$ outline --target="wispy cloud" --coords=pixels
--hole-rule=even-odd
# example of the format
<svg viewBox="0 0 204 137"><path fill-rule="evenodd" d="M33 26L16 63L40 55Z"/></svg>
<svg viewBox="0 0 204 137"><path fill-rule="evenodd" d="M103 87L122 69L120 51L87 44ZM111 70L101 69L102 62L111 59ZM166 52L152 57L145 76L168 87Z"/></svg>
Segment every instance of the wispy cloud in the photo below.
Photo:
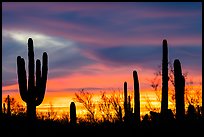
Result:
<svg viewBox="0 0 204 137"><path fill-rule="evenodd" d="M179 58L185 70L197 77L201 77L202 71L202 18L202 4L192 2L180 3L176 2L154 3L150 2L146 3L141 2L123 3L108 3L104 2L98 3L73 3L75 2L63 3L32 2L26 3L12 3L2 2L2 82L3 86L15 84L17 82L16 67L16 59L19 55L27 60L27 41L30 36L34 41L35 59L41 59L44 51L48 52L49 62L49 80L60 78L68 81L68 78L75 82L80 79L88 79L90 75L90 81L80 81L85 85L98 76L104 80L109 78L113 81L116 79L109 77L115 77L119 80L119 74L124 73L121 77L121 82L128 78L129 69L138 69L141 73L145 72L147 74L140 74L142 80L151 75L150 73L154 71L161 62L162 40L167 38L169 47L169 59ZM98 83L106 87L105 83L98 81ZM74 88L67 85L64 89ZM110 70L114 70L115 74ZM72 77L78 76L76 79ZM143 82L144 85L148 83Z"/></svg>
<svg viewBox="0 0 204 137"><path fill-rule="evenodd" d="M90 59L84 56L79 51L77 46L74 42L61 38L48 36L43 34L37 33L32 33L32 35L29 33L22 31L10 31L4 30L3 33L3 54L2 58L3 66L3 83L10 84L14 84L14 82L6 82L4 81L12 80L16 80L17 76L16 75L16 62L17 56L22 56L25 60L27 60L28 52L27 44L28 36L32 36L34 42L34 46L35 58L36 60L38 58L42 60L42 55L45 50L48 54L49 64L49 76L50 78L55 77L59 77L63 75L67 75L77 71L81 69L81 67L85 66L94 62ZM26 61L26 66L28 65Z"/></svg>

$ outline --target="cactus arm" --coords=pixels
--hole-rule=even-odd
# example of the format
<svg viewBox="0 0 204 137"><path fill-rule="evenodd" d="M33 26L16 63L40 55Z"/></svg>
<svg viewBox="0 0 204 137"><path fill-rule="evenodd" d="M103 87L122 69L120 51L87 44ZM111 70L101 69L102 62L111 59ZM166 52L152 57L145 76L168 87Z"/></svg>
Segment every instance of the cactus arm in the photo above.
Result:
<svg viewBox="0 0 204 137"><path fill-rule="evenodd" d="M130 94L128 97L128 115L130 115L132 113L131 108L131 103Z"/></svg>
<svg viewBox="0 0 204 137"><path fill-rule="evenodd" d="M40 105L42 102L44 98L46 87L47 78L48 68L48 57L46 52L44 52L43 55L43 59L42 74L42 78L41 76L40 67L41 69L40 62L41 61L36 61L36 69L39 69L37 70L36 71L36 81L37 95L36 106Z"/></svg>
<svg viewBox="0 0 204 137"><path fill-rule="evenodd" d="M36 62L36 87L40 87L41 83L40 85L41 81L41 63L39 59L37 59Z"/></svg>
<svg viewBox="0 0 204 137"><path fill-rule="evenodd" d="M46 86L47 79L48 69L48 56L46 52L44 52L43 55L43 60L42 73L42 85L43 89L42 89L45 94Z"/></svg>
<svg viewBox="0 0 204 137"><path fill-rule="evenodd" d="M42 81L41 78L42 80L41 75L41 63L39 59L37 59L36 62L36 89L35 93L37 93L35 95L36 99L36 106L39 106L37 104L40 104L39 98L40 97L41 87L42 89L41 84ZM39 103L37 103L38 101Z"/></svg>
<svg viewBox="0 0 204 137"><path fill-rule="evenodd" d="M27 102L28 98L27 97L27 80L26 76L25 63L24 59L19 56L17 58L17 69L18 79L19 87L20 95L23 101L26 102Z"/></svg>
<svg viewBox="0 0 204 137"><path fill-rule="evenodd" d="M28 40L28 63L29 61L28 65L29 71L28 88L28 92L31 92L28 94L32 94L31 97L32 95L33 97L33 93L30 93L35 91L33 91L35 83L34 82L34 64L35 66L34 57L33 42L33 41L30 37Z"/></svg>

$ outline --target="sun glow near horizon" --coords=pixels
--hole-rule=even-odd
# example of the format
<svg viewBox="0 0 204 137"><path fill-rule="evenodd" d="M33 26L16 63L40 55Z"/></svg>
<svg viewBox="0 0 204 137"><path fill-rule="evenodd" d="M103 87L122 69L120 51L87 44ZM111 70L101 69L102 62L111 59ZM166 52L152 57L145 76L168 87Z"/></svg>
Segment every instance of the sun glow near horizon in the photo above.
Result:
<svg viewBox="0 0 204 137"><path fill-rule="evenodd" d="M70 103L73 102L76 104L77 116L85 116L86 113L87 115L87 111L83 106L83 105L78 102L74 99L76 97L74 93L79 93L79 92L78 88L77 90L65 91L58 91L46 92L45 95L44 99L41 105L37 106L37 113L41 114L45 114L52 111L56 113L56 118L60 118L65 114L69 115ZM147 90L140 90L140 106L141 116L144 116L145 114L149 114L150 109L151 110L159 112L160 110L160 105L161 91L156 91L156 92L151 89ZM120 104L123 108L123 89L116 90L112 90L108 89L110 90L84 90L87 92L91 93L93 96L93 101L96 105L97 106L99 102L100 104L102 93L106 93L105 94L107 97L113 95L120 96L121 100L121 104ZM200 85L197 85L193 86L187 86L186 89L188 89L188 94L195 98L195 96L200 95L197 97L201 97L202 86ZM8 95L15 98L17 102L19 102L25 106L26 106L25 102L23 102L20 96L19 92L12 91L10 92L3 92L2 98L4 99ZM175 104L171 98L171 96L169 96L169 108L173 110L175 109ZM131 106L134 107L133 102L133 91L132 89L128 89L128 93L131 97ZM98 108L96 110L96 115L100 115ZM201 98L200 98L199 103L200 106L201 104ZM169 93L171 92L170 90Z"/></svg>

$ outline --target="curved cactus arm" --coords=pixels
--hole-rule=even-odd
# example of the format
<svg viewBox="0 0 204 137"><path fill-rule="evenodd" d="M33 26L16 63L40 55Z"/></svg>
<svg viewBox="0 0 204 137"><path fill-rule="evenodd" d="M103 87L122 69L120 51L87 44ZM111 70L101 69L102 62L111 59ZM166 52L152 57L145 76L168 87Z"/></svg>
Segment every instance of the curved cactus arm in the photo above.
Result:
<svg viewBox="0 0 204 137"><path fill-rule="evenodd" d="M40 100L39 97L40 97L41 87L42 89L41 84L42 81L41 78L42 80L41 75L41 63L39 59L37 59L36 62L36 87L35 94L36 104L41 104L39 100ZM38 102L40 103L37 103Z"/></svg>
<svg viewBox="0 0 204 137"><path fill-rule="evenodd" d="M43 60L42 73L42 85L43 89L42 89L45 93L46 87L47 78L48 70L48 56L46 52L44 52L43 55Z"/></svg>
<svg viewBox="0 0 204 137"><path fill-rule="evenodd" d="M40 60L37 60L36 63L36 90L37 88L36 92L37 90L36 102L36 106L40 105L42 102L44 98L46 87L47 78L48 68L48 56L46 52L44 52L43 55L43 59L42 72L42 77L41 74L40 67L41 69Z"/></svg>
<svg viewBox="0 0 204 137"><path fill-rule="evenodd" d="M39 59L37 59L36 62L36 87L40 87L41 83L41 63Z"/></svg>
<svg viewBox="0 0 204 137"><path fill-rule="evenodd" d="M19 56L17 58L17 69L18 81L19 85L20 95L23 101L27 103L28 99L27 92L27 80L25 67L25 63L24 59Z"/></svg>

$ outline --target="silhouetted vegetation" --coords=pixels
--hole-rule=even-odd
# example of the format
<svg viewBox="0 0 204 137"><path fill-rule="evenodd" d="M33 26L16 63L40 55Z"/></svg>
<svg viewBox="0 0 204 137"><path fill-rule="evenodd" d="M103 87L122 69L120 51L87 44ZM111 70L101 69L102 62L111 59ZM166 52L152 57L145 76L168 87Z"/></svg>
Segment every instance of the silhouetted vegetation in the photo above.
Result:
<svg viewBox="0 0 204 137"><path fill-rule="evenodd" d="M22 135L22 131L26 136L39 134L33 131L39 132L43 135L50 135L57 136L62 135L65 133L73 133L77 135L81 134L85 136L96 136L113 135L117 136L123 134L136 136L141 134L144 135L158 136L171 135L175 136L175 132L182 132L182 135L194 135L194 136L203 134L204 124L203 112L200 106L195 107L192 103L189 103L187 111L185 111L185 78L182 72L182 68L179 59L174 60L173 74L174 80L172 80L172 77L168 77L168 56L167 41L163 39L162 79L162 91L161 108L161 112L148 111L150 112L142 117L140 114L140 100L139 81L137 71L133 71L134 89L134 105L131 105L131 95L128 95L127 82L124 82L123 98L114 94L107 96L103 91L98 106L93 99L93 94L82 89L79 93L75 93L74 102L71 102L69 114L64 115L64 117L60 119L55 118L54 113L52 110L52 104L50 111L46 117L42 115L36 115L36 107L42 103L46 88L48 65L47 52L43 53L43 57L42 76L41 73L41 67L40 60L36 60L36 83L35 85L34 72L34 59L33 42L31 38L29 38L28 43L29 72L28 83L28 89L27 86L27 80L24 59L19 56L17 58L18 79L19 85L19 89L22 100L27 103L27 113L28 119L23 115L12 115L12 107L15 104L13 99L8 95L5 101L6 105L4 104L3 108L2 123L1 121L2 130L9 130L8 135ZM174 84L175 92L175 97L176 113L174 114L172 110L168 108L168 83L169 79ZM81 103L88 113L84 118L77 116L75 103ZM96 110L98 108L101 115L101 119L96 118ZM158 85L151 85L156 89ZM30 123L30 119L34 119L33 123Z"/></svg>
<svg viewBox="0 0 204 137"><path fill-rule="evenodd" d="M11 116L11 110L10 103L10 99L9 94L6 99L7 101L7 115L10 116Z"/></svg>
<svg viewBox="0 0 204 137"><path fill-rule="evenodd" d="M163 40L163 47L162 62L162 94L161 109L161 113L163 116L164 117L166 116L168 109L168 51L167 40Z"/></svg>
<svg viewBox="0 0 204 137"><path fill-rule="evenodd" d="M30 37L28 40L28 69L29 73L28 80L28 88L27 85L27 80L25 67L25 63L24 59L19 56L17 58L17 70L19 87L20 95L23 101L26 102L27 106L27 115L30 120L31 118L31 120L36 118L36 106L40 105L42 102L44 98L46 87L47 78L48 68L48 56L46 52L43 53L42 74L41 73L41 63L39 59L36 60L36 81L34 75L35 69L33 43L33 41Z"/></svg>
<svg viewBox="0 0 204 137"><path fill-rule="evenodd" d="M76 107L74 102L71 102L70 107L70 122L72 126L75 126L76 124Z"/></svg>
<svg viewBox="0 0 204 137"><path fill-rule="evenodd" d="M185 87L185 79L183 75L182 76L182 71L180 62L177 58L174 62L174 75L175 81L174 79L175 83L175 90L176 106L176 119L180 121L183 121L185 113L184 95L185 91L184 93Z"/></svg>
<svg viewBox="0 0 204 137"><path fill-rule="evenodd" d="M7 116L16 115L23 115L25 112L25 108L21 103L17 102L15 98L10 96L11 95L7 95L7 96L8 97L4 98L3 107L3 114L6 114Z"/></svg>

